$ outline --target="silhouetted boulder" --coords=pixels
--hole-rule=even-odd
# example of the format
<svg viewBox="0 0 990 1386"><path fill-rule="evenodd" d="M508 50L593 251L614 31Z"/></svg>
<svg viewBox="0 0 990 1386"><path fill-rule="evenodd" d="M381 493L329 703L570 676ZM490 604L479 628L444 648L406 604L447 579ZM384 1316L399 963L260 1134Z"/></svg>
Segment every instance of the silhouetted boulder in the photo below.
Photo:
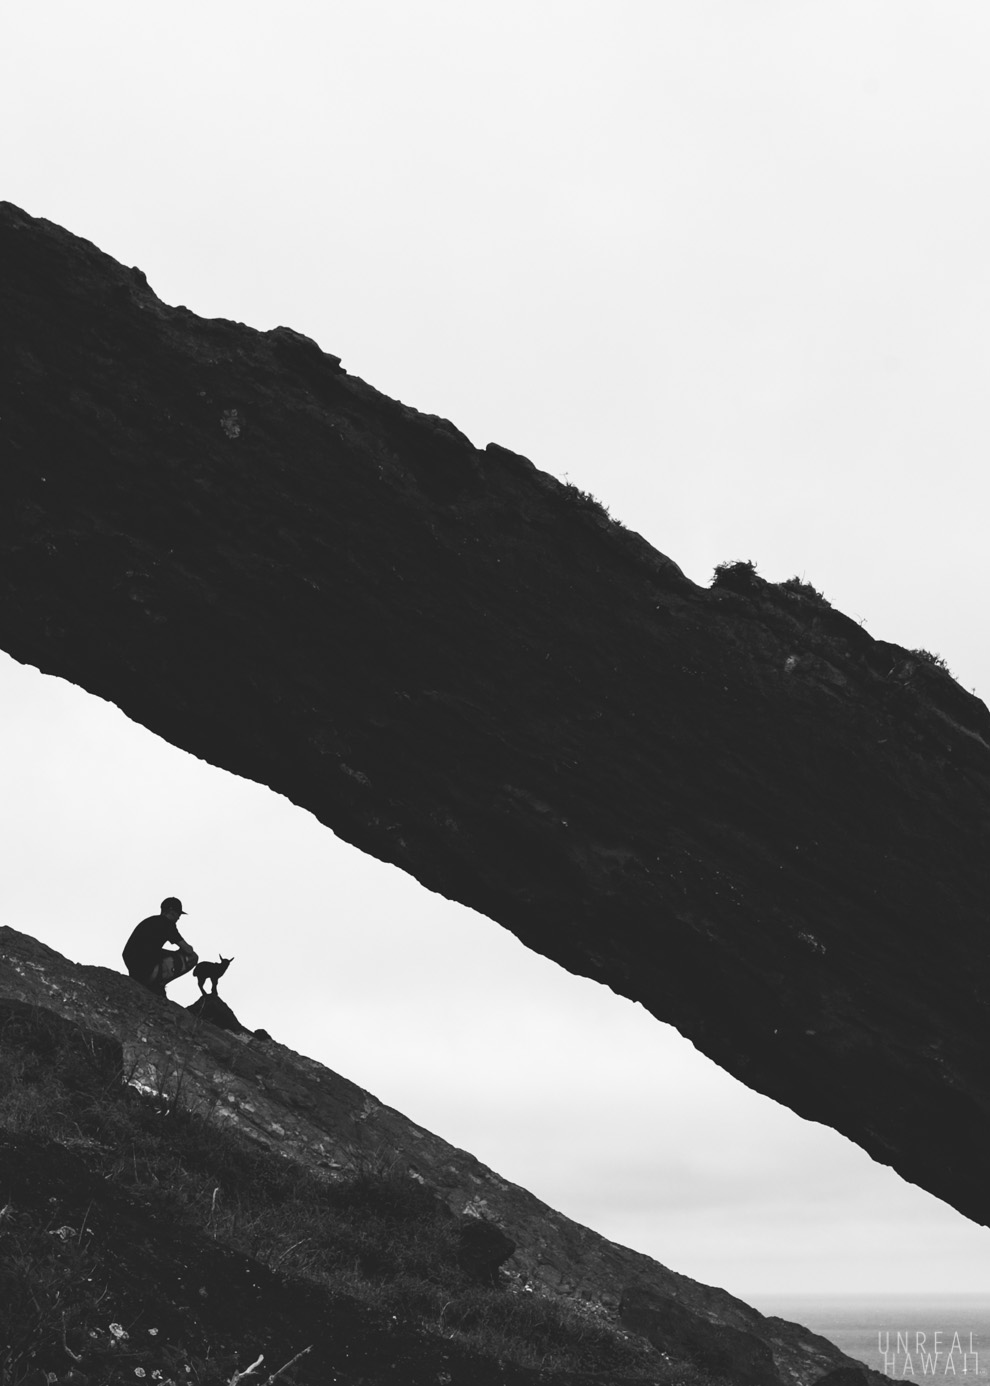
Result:
<svg viewBox="0 0 990 1386"><path fill-rule="evenodd" d="M219 1027L236 1033L247 1032L229 1006L216 995L210 993L201 995L197 1000L186 1008L190 1013Z"/></svg>

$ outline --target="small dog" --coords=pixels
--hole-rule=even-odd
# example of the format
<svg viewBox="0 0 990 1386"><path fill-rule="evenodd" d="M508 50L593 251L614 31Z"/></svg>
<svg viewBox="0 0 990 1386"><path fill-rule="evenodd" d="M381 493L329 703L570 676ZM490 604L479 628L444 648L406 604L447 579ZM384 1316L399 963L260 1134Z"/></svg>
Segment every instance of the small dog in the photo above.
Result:
<svg viewBox="0 0 990 1386"><path fill-rule="evenodd" d="M207 995L204 983L208 979L212 979L212 994L216 996L218 980L227 970L232 958L225 958L221 955L219 963L200 962L193 969L193 974L197 981L202 994Z"/></svg>

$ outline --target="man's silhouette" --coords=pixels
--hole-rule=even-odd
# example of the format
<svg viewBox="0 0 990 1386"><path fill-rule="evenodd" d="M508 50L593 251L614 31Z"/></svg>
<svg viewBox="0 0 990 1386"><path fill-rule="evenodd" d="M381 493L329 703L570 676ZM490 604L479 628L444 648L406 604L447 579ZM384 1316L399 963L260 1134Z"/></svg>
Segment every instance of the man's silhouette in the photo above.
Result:
<svg viewBox="0 0 990 1386"><path fill-rule="evenodd" d="M146 918L135 927L123 950L123 959L130 975L156 994L164 997L166 984L191 970L198 960L196 953L177 931L178 918L185 913L178 898L169 897L162 901L160 914ZM163 948L166 942L177 944L179 950L175 952Z"/></svg>

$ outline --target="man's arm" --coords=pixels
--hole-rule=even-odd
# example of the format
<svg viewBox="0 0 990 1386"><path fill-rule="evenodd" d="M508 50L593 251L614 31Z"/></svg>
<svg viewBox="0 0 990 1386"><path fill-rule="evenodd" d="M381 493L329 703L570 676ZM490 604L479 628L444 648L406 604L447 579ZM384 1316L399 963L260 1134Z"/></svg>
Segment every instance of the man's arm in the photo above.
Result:
<svg viewBox="0 0 990 1386"><path fill-rule="evenodd" d="M174 925L166 940L177 945L180 953L187 957L191 957L194 962L198 960L198 956L195 951L191 946L179 933L176 925Z"/></svg>

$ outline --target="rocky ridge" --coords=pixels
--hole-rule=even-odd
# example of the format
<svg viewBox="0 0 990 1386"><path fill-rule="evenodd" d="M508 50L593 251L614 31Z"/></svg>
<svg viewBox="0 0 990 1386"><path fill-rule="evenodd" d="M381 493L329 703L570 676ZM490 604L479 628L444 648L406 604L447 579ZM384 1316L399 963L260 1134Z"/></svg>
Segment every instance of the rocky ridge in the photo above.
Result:
<svg viewBox="0 0 990 1386"><path fill-rule="evenodd" d="M287 327L263 332L162 304L144 278L63 229L0 204L0 644L16 658L81 684L180 747L286 794L355 845L499 921L530 947L641 1002L740 1080L857 1141L872 1155L979 1221L989 1220L980 1140L990 1115L985 1048L990 804L990 713L931 661L872 636L817 597L738 571L705 590L596 503L500 445L477 449L452 423L393 401L343 370L340 359Z"/></svg>

